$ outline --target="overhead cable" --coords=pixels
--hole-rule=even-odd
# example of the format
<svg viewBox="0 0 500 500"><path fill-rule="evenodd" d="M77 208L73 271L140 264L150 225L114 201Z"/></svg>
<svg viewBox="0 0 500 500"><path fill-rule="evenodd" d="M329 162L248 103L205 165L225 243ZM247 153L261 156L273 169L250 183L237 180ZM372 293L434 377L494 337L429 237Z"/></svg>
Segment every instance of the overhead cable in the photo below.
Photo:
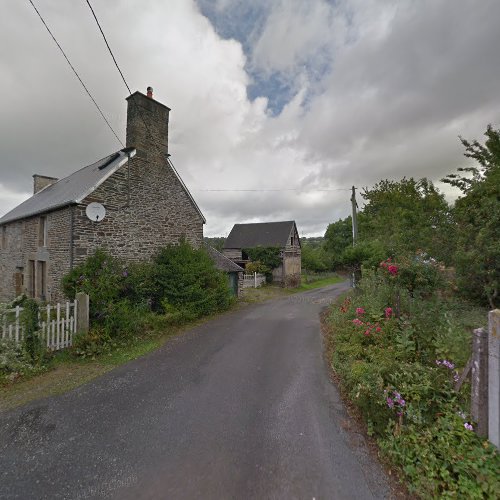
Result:
<svg viewBox="0 0 500 500"><path fill-rule="evenodd" d="M125 146L112 127L110 123L99 106L94 98L84 83L82 79L70 61L68 57L55 37L35 5L32 0L28 0L39 17L42 22L55 43L78 79L88 95L98 110L103 119L118 141L124 148Z"/></svg>

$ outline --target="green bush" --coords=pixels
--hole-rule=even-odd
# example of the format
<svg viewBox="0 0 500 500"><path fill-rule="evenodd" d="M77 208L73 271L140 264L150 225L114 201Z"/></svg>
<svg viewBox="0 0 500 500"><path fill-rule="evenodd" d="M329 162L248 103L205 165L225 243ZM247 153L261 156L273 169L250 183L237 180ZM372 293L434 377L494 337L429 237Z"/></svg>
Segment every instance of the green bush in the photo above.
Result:
<svg viewBox="0 0 500 500"><path fill-rule="evenodd" d="M32 372L37 369L33 364L31 358L21 344L9 339L0 339L0 380L14 376L27 374Z"/></svg>
<svg viewBox="0 0 500 500"><path fill-rule="evenodd" d="M407 477L410 491L423 498L456 498L479 499L500 498L500 454L489 442L483 442L472 432L466 429L464 421L452 407L444 407L437 418L428 427L410 423L403 427L400 432L395 432L395 424L390 424L384 438L379 440L383 453L401 467Z"/></svg>
<svg viewBox="0 0 500 500"><path fill-rule="evenodd" d="M97 249L94 254L88 257L85 262L77 266L64 277L62 282L65 295L73 300L78 292L82 292L89 295L90 305L90 321L103 320L108 313L109 304L119 300L124 290L124 281L127 274L126 267L117 259L102 249Z"/></svg>
<svg viewBox="0 0 500 500"><path fill-rule="evenodd" d="M499 455L490 447L484 446L471 430L471 422L465 418L471 389L466 384L460 393L454 392L454 383L470 354L470 326L478 327L481 316L471 313L470 306L461 305L439 288L443 282L425 262L403 258L387 262L376 271L365 268L359 287L341 306L332 308L329 319L334 330L332 363L347 394L363 415L370 433L376 436L385 454L402 467L412 491L425 498L453 496L460 498L494 498L498 488L498 477L493 477L493 470L499 470Z"/></svg>
<svg viewBox="0 0 500 500"><path fill-rule="evenodd" d="M196 318L227 309L233 300L225 274L216 269L209 255L202 249L194 249L186 241L180 244L168 246L160 250L154 260L153 276L154 292L152 298L153 307L158 311L170 313L174 311L185 317Z"/></svg>
<svg viewBox="0 0 500 500"><path fill-rule="evenodd" d="M247 255L251 261L260 263L267 270L263 271L266 276L266 280L268 283L272 282L272 270L276 268L281 264L282 260L280 256L280 247L267 247L257 246L259 247L247 248L242 249L243 253Z"/></svg>

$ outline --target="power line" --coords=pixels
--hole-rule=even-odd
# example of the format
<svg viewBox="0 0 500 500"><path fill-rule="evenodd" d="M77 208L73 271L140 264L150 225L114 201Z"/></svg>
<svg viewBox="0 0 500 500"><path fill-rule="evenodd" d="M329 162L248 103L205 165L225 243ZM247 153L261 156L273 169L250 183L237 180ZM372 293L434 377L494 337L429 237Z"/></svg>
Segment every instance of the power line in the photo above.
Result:
<svg viewBox="0 0 500 500"><path fill-rule="evenodd" d="M278 188L274 189L194 189L194 191L203 192L322 192L345 191L351 191L351 189L340 188L330 189L313 189L295 188L291 188L281 189Z"/></svg>
<svg viewBox="0 0 500 500"><path fill-rule="evenodd" d="M120 144L124 147L124 145L114 130L101 109L79 75L66 54L57 40L49 28L47 24L34 4L32 0L28 0L39 17L42 22L55 43L63 55L67 62L70 67L73 71L88 95L91 99L101 115L104 120Z"/></svg>
<svg viewBox="0 0 500 500"><path fill-rule="evenodd" d="M297 191L320 192L345 191L350 191L350 189L341 188L331 189L323 189L311 190L296 188L292 188L290 189L193 189L193 191L202 192L277 192L288 191L292 192ZM91 5L90 0L86 0L107 47L115 65L130 95L132 92L118 64L95 12ZM163 148L156 141L153 134L151 134L147 123L144 117L143 111L139 105L138 107L139 115L144 124L149 137L153 141L153 145L160 151L163 152ZM166 163L171 167L186 190L189 194L189 190L178 173L170 158L167 155Z"/></svg>
<svg viewBox="0 0 500 500"><path fill-rule="evenodd" d="M132 94L132 93L119 66L114 55L108 42L101 26L99 22L92 6L89 0L86 0L89 7L97 24L106 44L107 47L116 67L118 70L124 83L127 88L129 95Z"/></svg>

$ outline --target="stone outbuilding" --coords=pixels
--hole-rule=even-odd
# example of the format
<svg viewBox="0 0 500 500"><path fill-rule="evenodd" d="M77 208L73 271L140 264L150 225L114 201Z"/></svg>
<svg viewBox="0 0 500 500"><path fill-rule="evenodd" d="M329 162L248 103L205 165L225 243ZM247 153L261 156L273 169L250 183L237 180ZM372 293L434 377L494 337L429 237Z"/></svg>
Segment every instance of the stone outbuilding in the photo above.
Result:
<svg viewBox="0 0 500 500"><path fill-rule="evenodd" d="M288 287L299 286L301 277L301 245L295 221L235 224L225 242L223 249L223 254L237 264L244 267L251 261L244 249L259 247L272 247L279 248L281 260L281 264L273 270L273 281Z"/></svg>
<svg viewBox="0 0 500 500"><path fill-rule="evenodd" d="M243 279L244 269L225 256L210 245L204 245L207 252L212 259L216 268L226 274L228 278L229 287L234 296L239 297L242 295L243 287Z"/></svg>
<svg viewBox="0 0 500 500"><path fill-rule="evenodd" d="M161 247L184 239L197 248L203 244L203 226L205 218L169 158L168 141L169 108L153 98L152 89L148 88L148 95L136 92L128 97L126 148L116 152L59 180L52 177L34 175L34 195L0 218L0 302L9 300L22 293L41 300L54 301L62 299L61 278L74 267L82 262L98 248L104 248L113 255L130 262L148 259Z"/></svg>

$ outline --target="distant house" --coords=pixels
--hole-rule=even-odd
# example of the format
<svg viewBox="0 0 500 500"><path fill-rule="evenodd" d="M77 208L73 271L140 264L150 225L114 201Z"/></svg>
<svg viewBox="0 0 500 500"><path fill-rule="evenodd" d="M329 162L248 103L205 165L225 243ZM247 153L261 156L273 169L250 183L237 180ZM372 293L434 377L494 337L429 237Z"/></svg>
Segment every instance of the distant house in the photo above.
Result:
<svg viewBox="0 0 500 500"><path fill-rule="evenodd" d="M223 254L240 266L244 267L251 261L244 249L259 247L275 247L280 248L281 264L273 270L273 281L280 283L285 286L295 286L300 284L301 268L301 245L295 221L284 221L282 222L275 222L240 224L235 224L224 244Z"/></svg>
<svg viewBox="0 0 500 500"><path fill-rule="evenodd" d="M228 278L229 287L234 296L239 297L241 296L243 288L243 277L244 269L225 256L210 245L205 245L206 250L212 259L216 268L227 274Z"/></svg>
<svg viewBox="0 0 500 500"><path fill-rule="evenodd" d="M0 302L9 300L22 293L35 298L49 301L62 299L61 279L72 268L82 262L99 247L106 249L113 255L130 262L148 259L159 247L185 239L196 247L202 246L204 216L168 158L168 136L169 108L153 99L152 89L148 88L147 96L137 91L128 98L126 148L112 154L59 180L52 177L34 175L34 195L0 218Z"/></svg>

